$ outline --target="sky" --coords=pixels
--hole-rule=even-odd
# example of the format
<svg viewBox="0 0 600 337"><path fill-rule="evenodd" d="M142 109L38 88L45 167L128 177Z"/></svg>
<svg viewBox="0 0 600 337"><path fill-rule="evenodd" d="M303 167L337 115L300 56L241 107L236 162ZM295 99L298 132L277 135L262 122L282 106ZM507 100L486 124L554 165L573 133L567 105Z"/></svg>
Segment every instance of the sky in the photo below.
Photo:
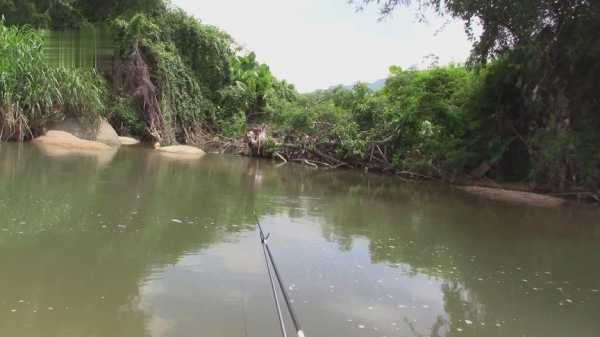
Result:
<svg viewBox="0 0 600 337"><path fill-rule="evenodd" d="M465 33L461 22L429 15L427 23L417 22L414 11L404 8L396 11L393 16L380 23L376 6L359 12L345 0L171 0L174 5L183 9L204 23L217 26L231 35L235 41L247 50L255 52L259 61L268 64L275 76L294 84L299 91L304 92L327 88L340 84L349 85L358 81L371 82L387 77L389 66L396 65L405 68L413 66L422 67L429 63L425 58L429 55L437 55L440 64L464 62L468 56L472 45Z"/></svg>

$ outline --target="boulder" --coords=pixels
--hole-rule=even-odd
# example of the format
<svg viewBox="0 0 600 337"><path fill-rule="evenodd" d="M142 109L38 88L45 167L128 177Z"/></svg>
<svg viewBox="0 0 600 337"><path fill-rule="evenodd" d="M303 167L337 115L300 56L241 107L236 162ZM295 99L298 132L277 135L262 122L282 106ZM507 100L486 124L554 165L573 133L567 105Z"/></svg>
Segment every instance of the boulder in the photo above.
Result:
<svg viewBox="0 0 600 337"><path fill-rule="evenodd" d="M120 141L121 145L126 146L134 146L139 145L142 143L138 140L130 137L118 137L119 141Z"/></svg>
<svg viewBox="0 0 600 337"><path fill-rule="evenodd" d="M101 118L99 125L95 127L88 126L76 119L70 118L64 120L55 122L50 124L49 129L59 131L64 131L84 140L95 141L111 146L117 147L121 145L118 135L112 126L108 122L105 118Z"/></svg>
<svg viewBox="0 0 600 337"><path fill-rule="evenodd" d="M117 147L121 145L121 142L118 135L114 129L106 119L102 118L99 126L96 132L95 141L103 143L107 145Z"/></svg>
<svg viewBox="0 0 600 337"><path fill-rule="evenodd" d="M74 135L64 131L54 130L50 130L44 135L34 139L31 142L35 144L53 146L68 149L90 151L102 151L111 150L111 147L103 143L95 141L91 141L79 138Z"/></svg>
<svg viewBox="0 0 600 337"><path fill-rule="evenodd" d="M176 159L191 160L198 159L204 156L205 152L201 149L196 147L185 145L178 145L162 147L158 143L154 146L157 152L169 158Z"/></svg>
<svg viewBox="0 0 600 337"><path fill-rule="evenodd" d="M96 159L99 164L104 165L109 163L114 157L119 149L112 147L100 142L84 140L64 131L51 130L41 137L36 138L31 141L34 144L46 155L52 157L83 157Z"/></svg>

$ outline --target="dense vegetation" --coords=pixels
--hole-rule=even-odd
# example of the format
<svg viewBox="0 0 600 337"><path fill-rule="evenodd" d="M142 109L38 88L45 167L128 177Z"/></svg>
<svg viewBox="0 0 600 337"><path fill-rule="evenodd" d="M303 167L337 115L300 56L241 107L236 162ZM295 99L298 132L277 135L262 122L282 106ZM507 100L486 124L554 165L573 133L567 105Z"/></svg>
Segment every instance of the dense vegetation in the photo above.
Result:
<svg viewBox="0 0 600 337"><path fill-rule="evenodd" d="M224 139L238 139L256 125L269 124L270 137L257 154L299 161L313 166L356 167L417 177L434 177L453 181L469 177L526 182L538 190L599 189L600 180L600 100L600 38L600 7L593 1L517 1L507 7L504 1L450 0L420 0L417 7L462 19L475 42L472 57L467 65L433 66L426 70L391 68L384 89L374 92L361 83L350 90L341 87L300 95L290 85L273 77L267 65L259 63L254 54L241 50L227 34L157 0L102 1L84 0L22 1L0 0L0 9L6 20L1 29L0 92L0 121L5 139L22 139L41 131L46 120L56 115L106 116L119 132L165 143L181 142L203 144L217 135ZM40 35L22 25L45 29L70 29L93 25L109 25L114 33L115 54L107 67L99 67L104 79L85 69L50 68L42 57ZM384 16L410 2L394 0L380 1L363 0L356 4L379 3ZM474 28L477 23L482 27L482 36L475 36ZM23 57L4 57L12 52Z"/></svg>
<svg viewBox="0 0 600 337"><path fill-rule="evenodd" d="M48 120L61 116L71 116L93 122L97 120L96 116L104 113L104 82L92 69L86 70L77 70L51 67L45 60L42 50L42 41L39 35L29 30L14 27L8 28L0 24L0 139L11 139L22 140L39 131Z"/></svg>
<svg viewBox="0 0 600 337"><path fill-rule="evenodd" d="M582 185L598 190L600 179L600 132L600 102L598 94L600 90L600 37L597 33L600 29L600 2L592 0L481 1L477 0L414 0L411 5L419 9L419 16L431 9L439 14L452 16L464 21L466 30L475 41L470 63L473 68L484 68L481 87L476 94L479 104L476 112L482 119L480 136L506 144L494 158L500 173L525 178L539 186L549 189L563 190ZM380 5L382 15L387 16L396 8L411 4L409 0L359 0L354 2L360 6L375 3ZM479 26L482 32L479 36L474 33Z"/></svg>
<svg viewBox="0 0 600 337"><path fill-rule="evenodd" d="M36 73L22 68L14 75L36 81L51 68L42 55L40 32L18 27L28 26L46 29L79 29L91 26L110 27L114 34L115 55L101 62L100 70L106 81L106 85L96 85L96 80L87 75L78 82L84 85L92 85L107 93L101 97L102 107L93 111L98 115L104 114L119 131L152 141L167 143L196 141L208 133L235 137L243 134L248 121L264 118L269 99L274 96L293 98L296 93L292 86L273 77L268 67L258 62L254 54L241 51L229 36L217 28L203 24L178 9L169 8L162 0L141 0L102 2L86 0L70 1L18 1L6 0L0 2L0 9L6 19L3 34L11 33L23 39L30 37L28 48L35 49L40 69ZM48 119L25 114L20 117L25 123L26 134L35 135ZM59 67L57 71L82 76L89 70L63 69ZM2 46L8 52L16 52L9 43ZM26 139L5 133L4 139ZM27 125L35 122L40 127L28 129ZM24 57L13 62L28 62ZM31 101L43 101L42 96Z"/></svg>

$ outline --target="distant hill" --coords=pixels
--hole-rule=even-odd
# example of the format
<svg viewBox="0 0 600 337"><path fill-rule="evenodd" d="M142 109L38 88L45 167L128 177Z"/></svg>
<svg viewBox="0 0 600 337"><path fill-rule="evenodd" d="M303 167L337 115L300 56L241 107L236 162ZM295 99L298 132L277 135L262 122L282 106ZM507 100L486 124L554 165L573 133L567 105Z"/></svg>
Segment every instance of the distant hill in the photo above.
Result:
<svg viewBox="0 0 600 337"><path fill-rule="evenodd" d="M374 91L377 91L383 88L385 85L387 79L380 79L368 85L369 88Z"/></svg>
<svg viewBox="0 0 600 337"><path fill-rule="evenodd" d="M385 86L386 79L381 79L371 83L367 83L367 86L373 91L377 91L381 89ZM344 85L343 87L346 89L351 89L353 88L355 84L351 84L353 85Z"/></svg>

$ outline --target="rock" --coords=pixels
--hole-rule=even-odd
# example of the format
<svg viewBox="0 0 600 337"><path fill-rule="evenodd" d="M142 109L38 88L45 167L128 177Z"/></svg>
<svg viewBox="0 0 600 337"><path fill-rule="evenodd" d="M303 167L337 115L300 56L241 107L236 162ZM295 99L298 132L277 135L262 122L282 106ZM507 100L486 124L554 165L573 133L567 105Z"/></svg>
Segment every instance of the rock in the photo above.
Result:
<svg viewBox="0 0 600 337"><path fill-rule="evenodd" d="M111 147L103 143L81 139L67 132L54 130L50 130L43 136L33 139L31 142L41 149L44 154L53 157L91 157L97 160L99 164L107 164L113 159L117 151L117 147Z"/></svg>
<svg viewBox="0 0 600 337"><path fill-rule="evenodd" d="M161 154L170 158L174 159L178 159L189 160L198 159L204 156L205 152L199 148L191 146L185 145L176 145L172 146L162 147L157 143L155 146L156 151Z"/></svg>
<svg viewBox="0 0 600 337"><path fill-rule="evenodd" d="M118 137L119 141L120 141L121 145L126 146L134 146L142 144L136 139L129 137Z"/></svg>
<svg viewBox="0 0 600 337"><path fill-rule="evenodd" d="M175 145L173 146L161 147L157 149L157 151L169 153L188 154L200 155L204 155L205 153L204 151L199 148L191 146L183 145Z"/></svg>
<svg viewBox="0 0 600 337"><path fill-rule="evenodd" d="M94 151L101 151L110 150L111 147L101 142L91 141L79 138L65 131L51 130L44 135L32 140L33 144L49 145L68 149L72 149Z"/></svg>
<svg viewBox="0 0 600 337"><path fill-rule="evenodd" d="M474 186L467 186L465 187L458 187L463 191L493 200L522 204L539 207L545 207L550 208L559 207L564 204L565 200L560 198L529 192L517 191L493 188Z"/></svg>
<svg viewBox="0 0 600 337"><path fill-rule="evenodd" d="M77 119L69 118L64 120L56 122L50 124L49 129L60 131L64 131L84 140L95 141L111 146L120 146L121 143L115 129L102 117L97 128L93 128L85 125Z"/></svg>
<svg viewBox="0 0 600 337"><path fill-rule="evenodd" d="M120 140L118 135L112 126L108 123L109 122L102 117L100 124L96 133L96 141L103 143L110 146L120 146L121 144Z"/></svg>

